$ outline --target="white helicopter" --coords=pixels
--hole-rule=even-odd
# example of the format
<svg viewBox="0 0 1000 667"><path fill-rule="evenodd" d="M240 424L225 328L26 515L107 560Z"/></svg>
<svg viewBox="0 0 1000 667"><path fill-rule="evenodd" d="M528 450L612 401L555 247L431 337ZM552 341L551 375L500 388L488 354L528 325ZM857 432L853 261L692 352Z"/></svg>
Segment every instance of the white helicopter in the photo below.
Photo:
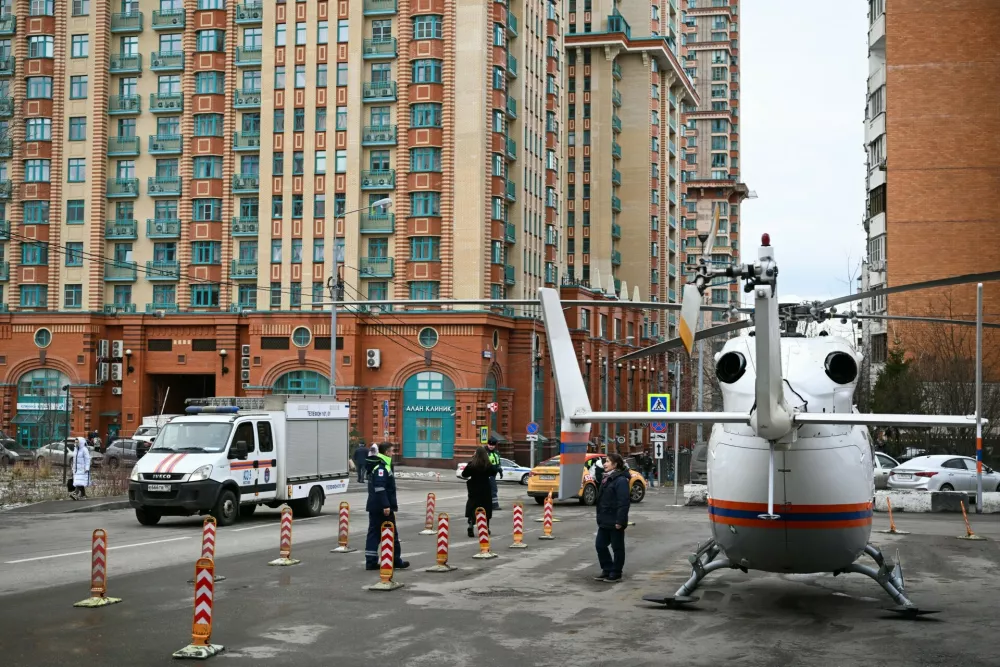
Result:
<svg viewBox="0 0 1000 667"><path fill-rule="evenodd" d="M870 542L874 492L872 450L866 426L925 427L976 427L976 416L859 414L852 404L861 356L841 337L782 337L776 293L778 270L768 234L764 234L756 263L713 268L708 260L712 243L707 243L694 282L684 287L679 338L622 356L621 361L662 353L683 343L690 354L693 341L752 326L755 336L729 339L715 359L725 407L722 412L672 412L667 420L682 423L714 423L708 451L708 493L712 538L691 555L692 574L672 597L646 595L645 600L676 607L697 601L691 596L707 573L726 568L782 573L860 573L876 581L897 604L892 610L910 617L933 612L920 609L906 596L898 552L894 563ZM542 288L539 292L562 415L560 497L571 497L578 491L568 481L580 478L592 423L660 421L663 413L592 411L556 289ZM746 291L754 293L753 318L697 332L695 324L706 284L718 275L746 280ZM865 296L1000 278L1000 271L878 290ZM822 320L832 306L862 298L857 295L820 304L796 306L786 315ZM865 553L875 561L877 569L856 561Z"/></svg>

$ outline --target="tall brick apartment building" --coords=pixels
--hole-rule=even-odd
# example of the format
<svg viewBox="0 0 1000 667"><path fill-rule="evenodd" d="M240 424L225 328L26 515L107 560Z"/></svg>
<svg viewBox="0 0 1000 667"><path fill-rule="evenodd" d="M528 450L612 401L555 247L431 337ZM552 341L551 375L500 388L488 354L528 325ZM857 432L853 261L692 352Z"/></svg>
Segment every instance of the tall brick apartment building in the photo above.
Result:
<svg viewBox="0 0 1000 667"><path fill-rule="evenodd" d="M69 431L133 432L144 414L178 410L189 396L328 391L331 338L336 338L338 396L351 401L354 427L365 440L387 437L401 443L404 457L449 462L476 444L483 423L507 440L520 440L530 415L531 382L537 385L535 412L544 436L554 437L558 418L543 341L533 380L530 341L542 328L527 310L480 309L445 312L418 302L435 298L494 299L532 297L540 286L562 287L564 296L595 300L594 306L569 309L582 368L604 369L588 374L598 405L639 405L642 393L668 386L661 359L615 377L612 360L624 350L673 332L670 317L638 311L607 295L626 291L643 299L673 299L678 278L678 217L683 198L678 160L681 105L698 105L698 94L678 63L678 6L671 0L632 7L524 0L114 0L0 0L0 340L0 424L26 446L36 446ZM344 300L410 299L392 311L350 307L330 332L328 283L336 250ZM389 210L370 207L388 197Z"/></svg>

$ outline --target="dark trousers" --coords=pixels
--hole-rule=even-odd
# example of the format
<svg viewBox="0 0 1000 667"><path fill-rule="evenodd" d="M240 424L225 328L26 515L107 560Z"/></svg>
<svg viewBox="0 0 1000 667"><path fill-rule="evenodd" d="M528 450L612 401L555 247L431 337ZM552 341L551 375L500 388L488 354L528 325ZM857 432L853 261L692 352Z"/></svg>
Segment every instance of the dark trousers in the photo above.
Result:
<svg viewBox="0 0 1000 667"><path fill-rule="evenodd" d="M363 484L366 480L366 469L364 465L360 465L362 466L357 466L358 482Z"/></svg>
<svg viewBox="0 0 1000 667"><path fill-rule="evenodd" d="M381 536L381 526L384 521L392 522L394 529L394 566L399 565L402 560L400 543L398 536L398 527L394 511L387 516L381 511L369 512L369 522L365 547L365 556L366 566L377 566L379 562L379 548Z"/></svg>
<svg viewBox="0 0 1000 667"><path fill-rule="evenodd" d="M621 575L625 561L625 531L612 528L599 528L595 542L598 558L602 572L606 572L610 575ZM613 553L613 560L609 550L609 545Z"/></svg>
<svg viewBox="0 0 1000 667"><path fill-rule="evenodd" d="M490 486L491 490L492 500L493 509L501 509L500 506L498 496L498 490L497 481L495 476L490 476Z"/></svg>

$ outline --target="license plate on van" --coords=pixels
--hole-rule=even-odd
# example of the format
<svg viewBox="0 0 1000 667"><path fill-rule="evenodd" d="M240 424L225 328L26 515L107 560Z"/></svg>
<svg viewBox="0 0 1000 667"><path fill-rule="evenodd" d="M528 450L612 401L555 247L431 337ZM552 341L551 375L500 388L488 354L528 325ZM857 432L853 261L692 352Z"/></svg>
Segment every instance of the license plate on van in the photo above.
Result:
<svg viewBox="0 0 1000 667"><path fill-rule="evenodd" d="M548 474L550 475L542 474L544 475L540 475L540 479L545 481L554 480L556 479L556 475Z"/></svg>
<svg viewBox="0 0 1000 667"><path fill-rule="evenodd" d="M171 489L171 485L163 484L149 484L147 487L147 491L152 492L169 492Z"/></svg>

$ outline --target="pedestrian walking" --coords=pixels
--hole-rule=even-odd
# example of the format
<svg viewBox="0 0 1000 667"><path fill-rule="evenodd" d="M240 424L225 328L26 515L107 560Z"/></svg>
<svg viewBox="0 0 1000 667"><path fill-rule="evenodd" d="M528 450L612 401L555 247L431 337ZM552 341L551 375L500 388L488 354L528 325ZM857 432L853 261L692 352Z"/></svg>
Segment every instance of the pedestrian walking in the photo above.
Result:
<svg viewBox="0 0 1000 667"><path fill-rule="evenodd" d="M476 537L474 526L477 508L483 508L486 514L488 527L492 516L493 508L493 487L490 481L495 481L494 468L484 447L477 447L470 462L462 471L462 477L467 480L467 500L465 513L468 523L468 537Z"/></svg>
<svg viewBox="0 0 1000 667"><path fill-rule="evenodd" d="M79 436L73 457L73 480L74 490L70 495L73 500L86 499L86 489L90 484L91 460L91 455L85 438Z"/></svg>
<svg viewBox="0 0 1000 667"><path fill-rule="evenodd" d="M394 525L394 569L405 569L409 567L409 561L402 560L398 526L395 513L398 509L395 480L392 467L393 444L383 442L372 447L378 452L366 460L368 480L368 494L366 509L369 515L369 522L365 550L366 570L379 570L379 548L382 522L389 521Z"/></svg>
<svg viewBox="0 0 1000 667"><path fill-rule="evenodd" d="M628 515L630 503L629 477L624 460L620 454L612 453L607 456L604 479L599 487L596 504L596 517L598 528L595 545L602 573L595 580L613 583L621 580L625 559L625 530L628 524ZM613 552L613 558L608 548Z"/></svg>
<svg viewBox="0 0 1000 667"><path fill-rule="evenodd" d="M369 456L370 452L369 448L362 443L360 443L353 454L353 459L357 473L359 483L364 483L367 478L366 474L367 470L366 462Z"/></svg>
<svg viewBox="0 0 1000 667"><path fill-rule="evenodd" d="M499 502L496 476L503 477L500 455L497 449L497 442L494 438L490 438L488 442L488 448L487 453L489 462L492 466L493 470L490 476L490 484L492 500L492 510L501 510Z"/></svg>

